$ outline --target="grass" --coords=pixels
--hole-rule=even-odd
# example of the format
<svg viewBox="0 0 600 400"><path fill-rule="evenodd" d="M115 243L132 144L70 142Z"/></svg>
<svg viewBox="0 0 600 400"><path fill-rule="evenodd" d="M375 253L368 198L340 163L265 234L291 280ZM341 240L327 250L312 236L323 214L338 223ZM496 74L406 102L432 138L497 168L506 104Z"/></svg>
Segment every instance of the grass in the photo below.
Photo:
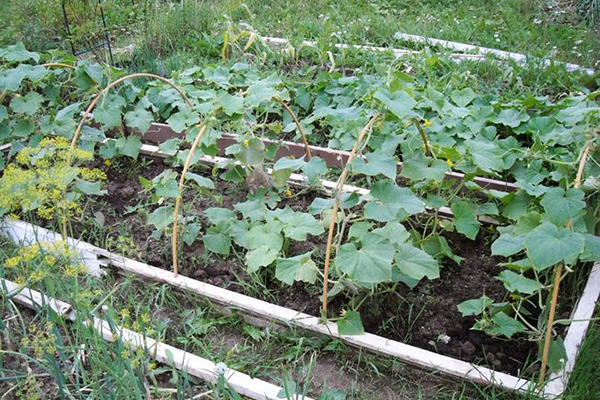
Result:
<svg viewBox="0 0 600 400"><path fill-rule="evenodd" d="M65 395L77 398L182 398L212 390L212 398L232 398L219 392L217 386L208 385L167 366L154 364L147 353L128 350L119 340L113 344L104 341L84 323L102 303L106 308L100 315L111 322L131 329L211 360L224 362L230 367L262 379L270 380L282 385L285 379L294 381L298 387L316 395L344 390L349 399L413 398L420 394L428 398L456 398L454 393L460 393L462 399L481 398L471 385L418 373L395 361L348 348L338 341L323 337L306 336L294 330L280 332L270 328L260 329L245 323L239 316L224 317L202 299L176 291L167 285L143 282L134 278L108 274L98 281L83 275L70 279L59 280L57 274L48 268L46 277L37 282L29 281L28 285L33 286L52 296L68 301L76 306L79 318L71 324L44 310L35 313L17 306L3 294L1 304L3 345L0 351L0 390L11 393L19 398L44 398ZM17 275L26 276L39 266L31 265L17 269L6 268L6 260L18 253L14 246L3 243L3 251L0 257L0 271L14 280Z"/></svg>

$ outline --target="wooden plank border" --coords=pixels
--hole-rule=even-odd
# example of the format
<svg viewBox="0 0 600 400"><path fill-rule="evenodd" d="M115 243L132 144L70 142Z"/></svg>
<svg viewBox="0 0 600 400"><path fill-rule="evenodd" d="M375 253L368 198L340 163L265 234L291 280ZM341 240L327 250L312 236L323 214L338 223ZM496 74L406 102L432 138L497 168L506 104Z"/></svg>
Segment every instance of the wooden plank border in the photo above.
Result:
<svg viewBox="0 0 600 400"><path fill-rule="evenodd" d="M528 58L525 54L511 52L478 46L446 40L427 37L399 32L394 35L394 39L402 40L415 43L419 43L429 45L435 45L454 50L468 52L475 52L479 55L492 55L501 59L509 60L513 60L522 65L526 63ZM594 75L596 71L592 68L583 67L577 64L548 60L544 60L544 66L547 67L553 64L564 65L568 72L577 71L584 72L589 75Z"/></svg>
<svg viewBox="0 0 600 400"><path fill-rule="evenodd" d="M148 131L142 134L136 129L131 130L130 133L141 137L144 142L148 142L152 144L160 144L171 138L185 138L185 132L180 133L174 132L169 125L162 123L152 123ZM317 146L309 145L312 154L323 159L329 168L343 168L347 161L350 152ZM261 138L266 145L275 144L280 145L273 160L275 161L284 157L291 157L299 158L305 155L304 144L285 140L278 141L267 138ZM514 183L477 176L472 181L485 189L492 189L507 192L513 192L519 189ZM220 151L224 152L226 148L233 144L237 143L237 139L240 135L229 133L223 133L221 138L217 140L217 145ZM453 179L459 181L463 179L466 174L450 171L445 174L445 179ZM397 168L398 174L400 174L403 162L397 162ZM101 127L96 124L91 124L99 128Z"/></svg>
<svg viewBox="0 0 600 400"><path fill-rule="evenodd" d="M209 360L160 342L123 327L109 323L105 320L94 317L93 320L87 321L87 325L92 325L99 335L108 342L114 342L119 338L132 349L143 348L158 362L175 367L205 381L215 383L219 376L216 371L216 364ZM76 320L76 312L69 303L63 302L26 287L19 286L15 283L5 279L0 279L0 286L6 294L19 292L11 298L21 305L37 311L45 304L50 304L53 310L58 311L51 305L60 304L59 315L72 321ZM224 374L227 384L239 394L258 400L280 400L279 394L283 388L232 369L227 369ZM313 400L305 396L297 395L292 398L298 400Z"/></svg>

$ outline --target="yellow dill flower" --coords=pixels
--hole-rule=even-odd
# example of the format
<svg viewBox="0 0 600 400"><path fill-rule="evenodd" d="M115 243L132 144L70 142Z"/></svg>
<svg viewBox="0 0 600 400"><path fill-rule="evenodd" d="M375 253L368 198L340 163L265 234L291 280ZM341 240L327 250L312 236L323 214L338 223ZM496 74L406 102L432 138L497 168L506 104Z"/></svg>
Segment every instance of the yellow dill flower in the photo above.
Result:
<svg viewBox="0 0 600 400"><path fill-rule="evenodd" d="M44 262L49 265L51 266L55 264L56 262L56 257L51 255L48 255L44 257Z"/></svg>
<svg viewBox="0 0 600 400"><path fill-rule="evenodd" d="M10 219L14 219L15 220L19 219L19 216L18 215L14 213L11 213L6 216Z"/></svg>
<svg viewBox="0 0 600 400"><path fill-rule="evenodd" d="M121 309L119 314L120 314L123 319L128 319L130 316L130 311L127 309Z"/></svg>
<svg viewBox="0 0 600 400"><path fill-rule="evenodd" d="M5 267L10 269L15 267L19 264L20 260L20 258L19 256L15 256L15 257L10 258L5 261Z"/></svg>
<svg viewBox="0 0 600 400"><path fill-rule="evenodd" d="M431 126L431 121L427 119L425 119L423 123L423 127L426 128L430 126Z"/></svg>
<svg viewBox="0 0 600 400"><path fill-rule="evenodd" d="M19 285L24 285L26 282L25 277L20 275L21 276L16 277L15 279L15 283L17 283Z"/></svg>
<svg viewBox="0 0 600 400"><path fill-rule="evenodd" d="M33 282L37 282L41 281L44 277L45 275L44 271L40 270L36 270L30 274L29 279Z"/></svg>
<svg viewBox="0 0 600 400"><path fill-rule="evenodd" d="M53 218L54 216L54 208L50 206L42 205L37 209L36 213L39 217L49 220Z"/></svg>
<svg viewBox="0 0 600 400"><path fill-rule="evenodd" d="M110 166L112 163L113 162L109 159L107 159L104 161L104 165L107 167L111 167Z"/></svg>

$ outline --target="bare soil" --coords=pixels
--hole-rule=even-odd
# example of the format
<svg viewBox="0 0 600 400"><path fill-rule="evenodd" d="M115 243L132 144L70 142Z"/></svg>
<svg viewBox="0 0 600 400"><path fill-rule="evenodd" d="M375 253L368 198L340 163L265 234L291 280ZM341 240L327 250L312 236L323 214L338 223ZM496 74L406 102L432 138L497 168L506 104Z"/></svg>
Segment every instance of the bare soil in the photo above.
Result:
<svg viewBox="0 0 600 400"><path fill-rule="evenodd" d="M463 318L456 307L460 302L484 295L501 302L507 294L503 286L495 277L503 270L497 265L504 260L490 255L491 236L482 232L474 242L457 234L445 235L454 253L465 259L461 264L445 261L439 279L431 281L423 280L413 291L401 284L393 291L367 299L360 309L365 329L369 332L480 365L488 366L498 371L529 376L537 370L537 364L530 364L536 359L537 345L516 334L511 340L492 337L471 329L475 320L471 317ZM181 274L215 285L246 294L296 310L314 315L319 315L319 288L297 283L292 286L284 286L268 271L260 275L265 290L249 290L252 279L246 272L242 261L232 256L225 258L206 253L201 240L197 239L193 245L184 247L180 268ZM109 235L129 235L141 251L142 261L164 269L171 270L170 239L157 240L150 238L153 229L145 223L145 218L136 213L125 214L126 207L134 206L148 198L137 178L124 173L125 168L109 169L106 185L108 192L100 202L92 205L93 210L103 212ZM243 183L238 185L214 179L218 193L222 195L222 203L207 196L191 199L189 194L185 196L185 204L193 204L193 212L199 214L206 208L217 206L231 208L237 203L246 200L247 191ZM288 205L294 209L305 211L316 195L309 192L280 202L279 207ZM292 255L316 248L320 254L324 255L325 239L310 237L307 242L293 244ZM151 179L158 175L165 167L161 160L155 159L149 166L137 172L146 179ZM330 303L334 311L343 309L349 299L341 296ZM560 317L568 317L572 304L565 300L559 309ZM76 233L83 233L83 226L75 226Z"/></svg>

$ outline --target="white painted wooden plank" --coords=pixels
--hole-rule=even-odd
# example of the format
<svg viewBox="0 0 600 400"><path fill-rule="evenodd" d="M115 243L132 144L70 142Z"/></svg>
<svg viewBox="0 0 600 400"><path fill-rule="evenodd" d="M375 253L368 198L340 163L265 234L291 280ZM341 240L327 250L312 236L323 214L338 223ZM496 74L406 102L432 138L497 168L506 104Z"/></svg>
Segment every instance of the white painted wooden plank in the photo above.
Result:
<svg viewBox="0 0 600 400"><path fill-rule="evenodd" d="M583 292L576 305L571 317L573 321L568 328L564 342L567 358L564 368L560 371L549 376L550 384L547 386L547 390L556 387L566 387L570 375L573 371L582 344L590 324L590 319L593 318L596 304L600 297L600 263L596 263L593 267Z"/></svg>
<svg viewBox="0 0 600 400"><path fill-rule="evenodd" d="M27 287L24 287L5 279L0 279L0 286L4 293L12 296L12 300L20 304L26 305L27 307L35 309L46 306L50 308L60 316L65 317L71 312L71 305L56 299L44 295Z"/></svg>
<svg viewBox="0 0 600 400"><path fill-rule="evenodd" d="M114 342L118 337L127 345L135 349L140 348L146 349L151 356L159 362L169 365L209 382L215 383L218 379L218 375L215 370L216 364L208 360L145 336L123 327L111 325L105 320L98 318L93 318L93 326L105 341ZM228 385L239 394L258 400L273 400L280 399L279 394L283 388L232 369L227 369L223 375ZM71 305L28 288L22 288L21 293L12 298L18 303L30 308L37 310L40 299L44 299L50 304L59 304L64 311L63 316L72 309ZM17 284L4 279L0 279L0 285L7 294L19 288ZM294 400L313 400L308 397L295 395ZM75 311L69 316L72 321L75 317Z"/></svg>
<svg viewBox="0 0 600 400"><path fill-rule="evenodd" d="M338 338L351 345L371 350L417 366L434 370L465 379L484 384L492 384L497 386L514 390L532 390L535 385L530 381L481 367L412 346L371 334L351 335L340 335L337 330L337 325L331 322L323 324L316 317L224 289L180 275L176 277L171 272L120 256L98 248L98 254L107 258L110 264L121 270L159 282L167 283L175 287L201 295L219 304L241 310L264 319L269 319L288 326L294 326L314 332Z"/></svg>
<svg viewBox="0 0 600 400"><path fill-rule="evenodd" d="M178 288L199 294L221 305L244 311L263 320L273 320L284 326L292 326L338 338L351 345L368 349L378 353L391 356L405 362L483 384L491 384L503 388L521 391L531 391L536 389L534 382L474 365L371 334L346 336L338 334L336 325L330 322L323 324L315 317L220 288L182 276L175 277L171 272L129 259L83 242L78 242L100 257L97 262L101 265L112 265L122 271L160 282L167 283ZM597 289L600 268L597 264L586 285L586 300L577 304L574 315L585 316L589 314L589 307L584 306L583 310L579 311L580 304L587 304L600 296ZM539 394L545 398L553 399L562 394L566 386L561 379L554 379L547 384L544 391ZM585 333L580 331L578 335L573 334L570 340L579 347ZM5 224L15 222L8 219Z"/></svg>
<svg viewBox="0 0 600 400"><path fill-rule="evenodd" d="M14 242L23 246L27 246L35 243L61 241L63 237L59 234L46 229L17 220L10 220L6 218L0 221L0 229ZM79 251L80 260L86 267L89 273L93 276L98 276L101 272L100 267L95 256L90 250L87 244L68 237L66 243Z"/></svg>
<svg viewBox="0 0 600 400"><path fill-rule="evenodd" d="M526 56L522 54L509 52L461 43L425 37L417 35L413 35L397 32L394 38L408 41L436 45L460 51L478 51L480 54L449 54L448 57L457 61L466 60L481 62L487 60L486 55L491 54L501 59L507 60L510 59L515 61L520 64L525 64L527 60ZM381 52L390 51L397 57L419 54L421 51L372 46L340 44L335 44L335 48L351 48ZM567 71L582 71L589 75L594 75L596 70L575 64L548 60L544 60L544 66L548 67L553 64L564 65ZM276 45L287 45L288 41L286 39L271 37L261 37L265 42ZM304 40L300 45L314 46L316 42Z"/></svg>
<svg viewBox="0 0 600 400"><path fill-rule="evenodd" d="M527 59L526 55L519 53L505 51L467 44L445 40L426 37L418 35L397 32L394 36L396 39L409 41L411 42L438 45L447 48L460 51L474 51L479 54L486 55L491 54L502 59L513 60L521 64L526 63ZM547 67L553 64L564 65L567 71L582 71L589 75L593 75L596 71L592 68L588 68L572 63L566 63L557 61L545 60L543 64Z"/></svg>
<svg viewBox="0 0 600 400"><path fill-rule="evenodd" d="M158 146L143 144L140 152L145 155L164 158L168 156L159 150ZM298 186L306 186L309 182L308 178L302 174L292 173L288 179L291 184ZM343 192L351 193L355 192L362 196L370 193L369 189L363 188L356 186L345 184L342 188ZM213 165L228 160L227 158L216 156L208 156L204 155L199 158L199 161ZM337 182L329 181L324 179L320 179L320 182L323 187L332 191L337 187ZM478 220L485 223L497 225L498 221L493 218L483 215L477 216ZM443 206L438 209L440 214L449 217L454 216L450 207ZM272 174L272 168L265 168L268 174ZM433 209L426 207L429 212L433 212ZM240 164L237 160L236 164Z"/></svg>

